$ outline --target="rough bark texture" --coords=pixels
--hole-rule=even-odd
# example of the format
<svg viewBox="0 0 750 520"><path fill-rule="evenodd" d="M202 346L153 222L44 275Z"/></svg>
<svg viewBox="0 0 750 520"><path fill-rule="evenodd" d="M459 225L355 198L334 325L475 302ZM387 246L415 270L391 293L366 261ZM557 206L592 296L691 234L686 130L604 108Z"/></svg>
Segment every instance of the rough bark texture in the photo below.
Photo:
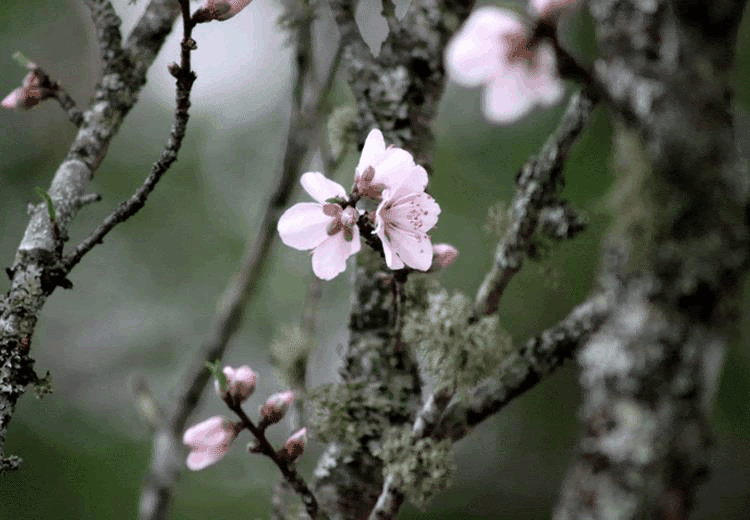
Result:
<svg viewBox="0 0 750 520"><path fill-rule="evenodd" d="M89 0L89 4L97 29L97 35L104 66L90 106L83 114L83 121L66 157L58 168L48 190L55 212L55 222L51 222L44 204L36 205L12 266L6 271L11 279L11 289L0 301L0 471L15 469L20 461L17 457L2 458L7 430L18 400L28 385L37 381L29 351L31 340L40 312L48 297L57 286L70 287L61 258L63 243L69 226L79 210L89 182L105 156L111 140L116 134L124 118L135 103L146 80L146 73L168 34L179 11L179 2L167 0L153 0L123 46L121 42L118 17L107 0Z"/></svg>
<svg viewBox="0 0 750 520"><path fill-rule="evenodd" d="M374 58L359 33L353 16L355 3L348 0L332 0L331 5L342 36L344 68L358 107L358 124L360 147L371 127L382 129L387 142L406 149L414 155L416 162L430 170L433 136L430 126L444 89L443 51L449 37L468 15L473 3L447 0L413 0L404 18L391 31L378 56ZM411 425L419 406L420 384L414 359L406 349L399 347L398 338L394 337L393 284L384 278L385 265L380 268L358 267L354 280L354 293L350 323L350 338L344 354L344 364L340 374L343 382L363 385L371 392L394 396L395 412L381 418L385 424L396 426ZM352 452L332 443L328 448L317 467L315 492L324 508L337 520L366 518L374 506L383 486L382 462L371 453L370 439L361 439L360 445Z"/></svg>
<svg viewBox="0 0 750 520"><path fill-rule="evenodd" d="M746 171L739 167L735 151L728 78L733 59L736 31L745 2L721 1L593 0L590 4L601 52L595 68L617 126L616 141L622 185L617 190L615 237L627 244L629 255L619 275L620 285L611 316L578 354L584 398L581 414L585 429L554 517L559 520L582 519L687 518L696 487L705 476L709 435L706 416L718 375L717 362L726 343L727 327L736 308L737 285L747 266L748 247Z"/></svg>

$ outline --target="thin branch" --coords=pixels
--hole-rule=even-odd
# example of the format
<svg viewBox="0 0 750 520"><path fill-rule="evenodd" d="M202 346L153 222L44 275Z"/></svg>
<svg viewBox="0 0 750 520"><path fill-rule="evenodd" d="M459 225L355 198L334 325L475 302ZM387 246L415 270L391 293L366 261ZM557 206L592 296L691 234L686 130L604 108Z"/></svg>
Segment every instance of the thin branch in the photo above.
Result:
<svg viewBox="0 0 750 520"><path fill-rule="evenodd" d="M395 5L393 0L382 0L382 15L385 19L389 28L389 32L395 32L399 29L400 25L396 16L395 9Z"/></svg>
<svg viewBox="0 0 750 520"><path fill-rule="evenodd" d="M241 420L243 425L254 435L257 441L257 452L266 456L272 460L292 488L301 498L308 514L312 520L319 518L326 518L326 516L319 508L317 500L304 480L296 470L291 462L274 450L270 443L265 436L265 430L260 428L253 423L244 412L239 404L234 403L230 400L225 400L226 403L232 411L236 413Z"/></svg>
<svg viewBox="0 0 750 520"><path fill-rule="evenodd" d="M329 4L334 15L341 37L341 45L349 52L361 59L367 57L368 61L373 59L372 55L367 44L362 36L355 18L355 14L356 0L330 0Z"/></svg>
<svg viewBox="0 0 750 520"><path fill-rule="evenodd" d="M11 287L0 303L0 470L18 467L18 458L2 459L5 438L18 400L28 386L38 380L33 368L33 359L29 356L31 341L39 316L48 297L60 285L69 286L60 257L59 238L65 236L80 207L89 183L105 156L112 138L117 134L125 116L136 102L147 72L170 30L179 9L173 0L152 0L129 39L128 54L115 54L114 59L107 63L94 92L94 103L86 110L78 132L46 191L54 207L55 223L51 222L47 208L42 205L35 206L18 249L13 266L5 270L11 278ZM98 31L117 41L113 18L108 17L108 28L98 27ZM92 0L92 4L107 9L104 3ZM94 17L95 24L101 18Z"/></svg>
<svg viewBox="0 0 750 520"><path fill-rule="evenodd" d="M235 275L229 280L217 304L217 309L206 337L195 353L189 368L180 380L168 419L169 426L155 435L149 474L144 483L140 499L140 520L154 520L164 518L172 496L173 488L183 463L180 458L182 452L179 439L188 418L195 408L211 375L205 368L205 361L214 361L221 358L230 340L240 325L246 305L253 295L275 237L278 218L288 205L295 182L310 148L315 141L314 134L319 129L322 110L325 105L325 99L333 83L338 65L338 59L334 59L325 80L303 106L296 105L295 98L301 101L302 97L293 96L292 114L286 141L286 145L281 167L275 186L266 206L257 236L248 243ZM298 72L298 81L304 80L305 70Z"/></svg>
<svg viewBox="0 0 750 520"><path fill-rule="evenodd" d="M548 139L540 152L522 167L516 179L518 187L509 210L510 224L504 237L498 244L493 265L480 286L475 300L474 311L475 318L494 313L498 306L499 299L513 276L520 270L524 260L528 255L533 236L537 229L542 210L551 204L559 206L558 193L561 186L563 165L572 147L583 130L588 126L596 102L583 91L573 95L557 129Z"/></svg>
<svg viewBox="0 0 750 520"><path fill-rule="evenodd" d="M192 87L196 77L191 69L190 54L194 47L191 35L194 26L190 19L189 6L187 0L179 0L183 10L184 21L183 26L184 34L181 46L181 62L179 66L175 64L170 67L170 71L177 79L175 119L170 132L170 136L159 158L154 164L150 173L144 182L131 197L124 201L92 232L63 260L64 269L68 272L96 245L102 243L103 239L116 225L125 221L137 213L145 204L149 196L161 178L169 169L176 160L186 133L187 125L189 119L190 95Z"/></svg>
<svg viewBox="0 0 750 520"><path fill-rule="evenodd" d="M60 83L52 79L44 70L30 62L30 68L40 80L39 88L43 90L43 97L51 97L56 99L70 120L76 127L80 127L83 122L83 114L73 99L62 86Z"/></svg>

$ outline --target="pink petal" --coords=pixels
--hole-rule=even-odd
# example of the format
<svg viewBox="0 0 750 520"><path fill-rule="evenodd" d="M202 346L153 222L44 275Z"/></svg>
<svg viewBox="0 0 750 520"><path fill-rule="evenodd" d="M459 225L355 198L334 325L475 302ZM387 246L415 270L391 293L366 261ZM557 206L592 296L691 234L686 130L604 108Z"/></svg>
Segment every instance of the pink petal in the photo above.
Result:
<svg viewBox="0 0 750 520"><path fill-rule="evenodd" d="M390 234L386 236L384 226L379 230L376 229L376 233L381 240L382 245L387 266L392 270L396 270L404 268L404 264L398 256L394 254L394 250L390 238Z"/></svg>
<svg viewBox="0 0 750 520"><path fill-rule="evenodd" d="M431 229L437 223L438 217L441 211L440 207L430 195L423 193L410 194L395 200L390 212L390 217L393 222L405 223L415 222L417 226L416 231L423 233ZM406 224L399 227L407 228Z"/></svg>
<svg viewBox="0 0 750 520"><path fill-rule="evenodd" d="M10 92L0 103L0 106L7 109L17 109L22 107L23 101L23 89L19 87Z"/></svg>
<svg viewBox="0 0 750 520"><path fill-rule="evenodd" d="M220 416L214 416L199 423L186 430L183 436L183 443L192 447L203 447L213 445L213 437L217 431L222 431L225 427L225 419Z"/></svg>
<svg viewBox="0 0 750 520"><path fill-rule="evenodd" d="M497 123L511 123L517 121L525 115L533 108L536 97L534 91L527 86L525 77L524 66L513 66L506 69L505 73L497 77L490 82L483 92L483 111L488 120Z"/></svg>
<svg viewBox="0 0 750 520"><path fill-rule="evenodd" d="M538 103L544 106L549 106L555 104L561 100L565 92L563 83L557 75L556 62L554 51L551 46L547 44L543 44L538 50L536 55L537 65L530 75L527 81L527 85L533 90Z"/></svg>
<svg viewBox="0 0 750 520"><path fill-rule="evenodd" d="M373 165L376 158L382 154L386 150L383 134L379 129L372 129L366 138L356 170L357 174L361 175L367 167Z"/></svg>
<svg viewBox="0 0 750 520"><path fill-rule="evenodd" d="M361 245L359 231L357 227L352 228L353 241L346 241L343 232L335 233L313 250L312 263L313 271L317 277L326 280L331 280L346 269L346 259L360 250Z"/></svg>
<svg viewBox="0 0 750 520"><path fill-rule="evenodd" d="M391 245L394 255L407 266L423 271L427 271L432 263L432 247L430 239L428 235L415 233L395 227L390 228Z"/></svg>
<svg viewBox="0 0 750 520"><path fill-rule="evenodd" d="M514 13L504 9L488 6L476 10L469 18L461 29L447 46L445 57L446 67L451 78L461 85L469 87L477 86L491 79L495 74L507 52L505 36L512 33L523 33L523 26Z"/></svg>
<svg viewBox="0 0 750 520"><path fill-rule="evenodd" d="M346 191L341 185L327 178L322 174L318 172L308 172L302 175L300 182L309 195L318 202L322 204L328 199L335 197L341 197L346 199Z"/></svg>
<svg viewBox="0 0 750 520"><path fill-rule="evenodd" d="M277 228L283 243L296 249L305 250L316 248L328 237L327 228L332 219L323 212L323 205L316 203L299 203L286 210L279 220Z"/></svg>
<svg viewBox="0 0 750 520"><path fill-rule="evenodd" d="M188 468L193 471L199 471L219 461L227 452L227 450L202 450L198 451L191 451L188 455L186 462Z"/></svg>
<svg viewBox="0 0 750 520"><path fill-rule="evenodd" d="M400 185L396 185L388 190L390 191L389 199L394 200L412 193L420 193L424 191L428 182L428 175L425 169L421 166L415 165L410 171L407 177L402 182Z"/></svg>
<svg viewBox="0 0 750 520"><path fill-rule="evenodd" d="M379 157L373 165L375 168L375 175L371 184L379 185L383 185L388 189L393 189L405 182L412 174L415 167L416 166L412 155L406 150L399 148L390 148ZM426 174L423 188L426 186Z"/></svg>
<svg viewBox="0 0 750 520"><path fill-rule="evenodd" d="M541 17L545 17L553 13L569 7L574 7L578 0L531 0L530 6L532 11L537 13Z"/></svg>

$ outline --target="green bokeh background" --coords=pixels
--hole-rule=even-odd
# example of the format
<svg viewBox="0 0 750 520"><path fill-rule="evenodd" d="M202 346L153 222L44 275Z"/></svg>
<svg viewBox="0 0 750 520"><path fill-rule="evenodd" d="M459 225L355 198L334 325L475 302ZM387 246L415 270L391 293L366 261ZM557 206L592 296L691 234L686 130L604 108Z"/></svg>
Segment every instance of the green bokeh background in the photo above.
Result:
<svg viewBox="0 0 750 520"><path fill-rule="evenodd" d="M72 272L73 291L55 291L44 309L31 347L40 373L51 371L56 392L38 401L30 391L19 403L5 448L25 458L21 470L0 480L0 519L135 519L139 489L150 456L151 432L135 411L129 385L136 374L146 378L163 404L207 329L216 301L249 238L253 236L280 160L289 108L290 51L274 21L280 13L278 0L258 0L229 22L198 27L195 67L198 74L191 123L179 161L165 177L144 210L114 232ZM408 506L402 518L547 519L576 439L578 394L572 363L481 426L457 446L458 482L421 512ZM437 139L431 192L443 209L433 240L454 244L462 254L441 277L446 286L473 295L491 261L496 239L482 230L489 205L512 199L514 174L553 129L563 107L536 113L510 128L488 126L481 117L478 92L449 85L434 127ZM612 219L605 201L612 187L609 121L600 109L567 163L565 196L589 215L591 227L574 241L555 246L548 260L528 263L510 285L499 311L503 323L518 342L558 321L591 290L602 237ZM18 49L62 82L81 104L89 97L98 73L98 58L85 8L81 0L5 0L0 9L0 91L4 94L17 86L24 73L10 57ZM10 265L28 219L26 203L36 202L35 187L47 187L75 132L53 101L24 113L0 112L0 264ZM711 481L700 488L695 518L746 518L750 505L750 433L748 323L743 316L726 362L714 415L716 441ZM105 200L82 210L71 231L71 247L143 181L168 135L173 87L164 66L178 56L174 34L152 70L140 103L132 110L91 186ZM250 363L261 375L251 410L266 394L280 389L271 372L267 350L279 325L298 322L310 271L308 255L276 244L240 332L232 341L225 359L228 364ZM184 473L177 487L173 519L268 518L270 510L270 484L277 476L269 462L244 453L242 437L225 461L200 473ZM310 360L311 386L334 380L337 364L336 347L345 341L350 279L343 275L324 286L317 339L320 345ZM750 50L748 16L740 32L736 78L737 101L747 109L750 103ZM593 36L584 16L570 22L570 45L579 56L594 56ZM371 39L382 37L382 21L371 15L377 8L366 1L360 19ZM120 0L114 3L128 28L147 0ZM208 392L194 420L224 412L218 400ZM322 446L313 440L301 469L309 476ZM346 186L350 182L356 157L351 156L334 176ZM350 101L346 85L338 82L330 98L335 106ZM271 435L279 443L290 431L283 423Z"/></svg>

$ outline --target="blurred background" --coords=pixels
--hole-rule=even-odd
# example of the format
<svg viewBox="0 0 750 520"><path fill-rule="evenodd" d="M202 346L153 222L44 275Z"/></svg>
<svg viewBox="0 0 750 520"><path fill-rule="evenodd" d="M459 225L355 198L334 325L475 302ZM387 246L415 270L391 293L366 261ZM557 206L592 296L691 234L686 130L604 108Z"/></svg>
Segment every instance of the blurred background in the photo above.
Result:
<svg viewBox="0 0 750 520"><path fill-rule="evenodd" d="M232 20L197 27L194 68L197 73L189 129L180 157L139 214L119 227L72 272L73 290L56 290L45 307L31 345L39 374L51 371L55 392L39 401L30 390L19 403L5 449L24 458L21 470L0 480L0 519L130 519L136 516L139 489L150 457L151 432L134 407L131 386L134 376L144 376L163 404L206 333L219 295L236 266L246 241L255 235L270 186L279 167L288 118L292 62L288 36L275 22L282 13L281 0L257 0ZM402 519L544 519L553 507L578 431L576 413L579 399L573 362L466 437L456 446L457 482L423 511L406 506ZM449 85L434 127L437 139L431 192L443 209L432 239L455 245L462 254L441 276L445 286L473 295L491 261L497 237L482 230L489 206L512 199L514 173L554 128L563 107L536 113L510 128L491 127L481 119L479 92ZM565 196L589 215L590 228L573 241L554 246L547 260L527 263L503 297L499 316L518 343L558 321L593 288L600 241L611 219L606 201L612 187L609 122L601 109L567 163ZM88 13L81 0L4 0L0 9L0 96L18 86L25 72L10 57L18 49L65 86L82 107L86 105L99 72L99 62ZM0 265L10 266L28 219L25 206L38 200L34 187L46 188L76 131L52 100L28 112L0 111ZM146 88L115 139L90 189L103 194L103 201L83 209L71 229L71 247L139 186L165 143L172 120L174 83L165 66L178 58L178 33L172 34L149 74ZM694 518L747 518L750 500L750 358L747 345L749 320L743 315L727 358L713 418L716 438L711 480L700 489ZM304 295L311 276L309 256L276 242L259 288L223 361L231 365L249 363L259 374L258 390L246 408L251 410L270 393L281 389L270 368L269 347L279 326L299 323ZM173 519L268 518L272 483L278 474L267 460L245 454L245 433L224 461L199 473L184 473L177 487ZM318 321L317 348L309 362L310 387L335 380L338 345L345 343L350 280L347 273L324 285ZM750 24L746 15L738 41L737 103L750 108L750 65ZM569 21L569 47L586 62L596 54L593 35L585 15ZM385 36L385 22L378 16L379 0L361 3L358 19L375 49ZM126 35L148 1L115 0ZM212 392L208 392L192 422L226 411ZM332 176L349 187L357 157L353 153ZM309 476L322 447L312 439L301 470ZM330 96L334 106L352 102L346 84L339 80ZM322 7L317 25L327 37L335 34L328 10ZM284 422L271 432L278 443L291 432ZM318 42L324 54L333 47L330 42ZM1 278L0 291L8 290L8 280ZM304 171L321 168L315 159Z"/></svg>

